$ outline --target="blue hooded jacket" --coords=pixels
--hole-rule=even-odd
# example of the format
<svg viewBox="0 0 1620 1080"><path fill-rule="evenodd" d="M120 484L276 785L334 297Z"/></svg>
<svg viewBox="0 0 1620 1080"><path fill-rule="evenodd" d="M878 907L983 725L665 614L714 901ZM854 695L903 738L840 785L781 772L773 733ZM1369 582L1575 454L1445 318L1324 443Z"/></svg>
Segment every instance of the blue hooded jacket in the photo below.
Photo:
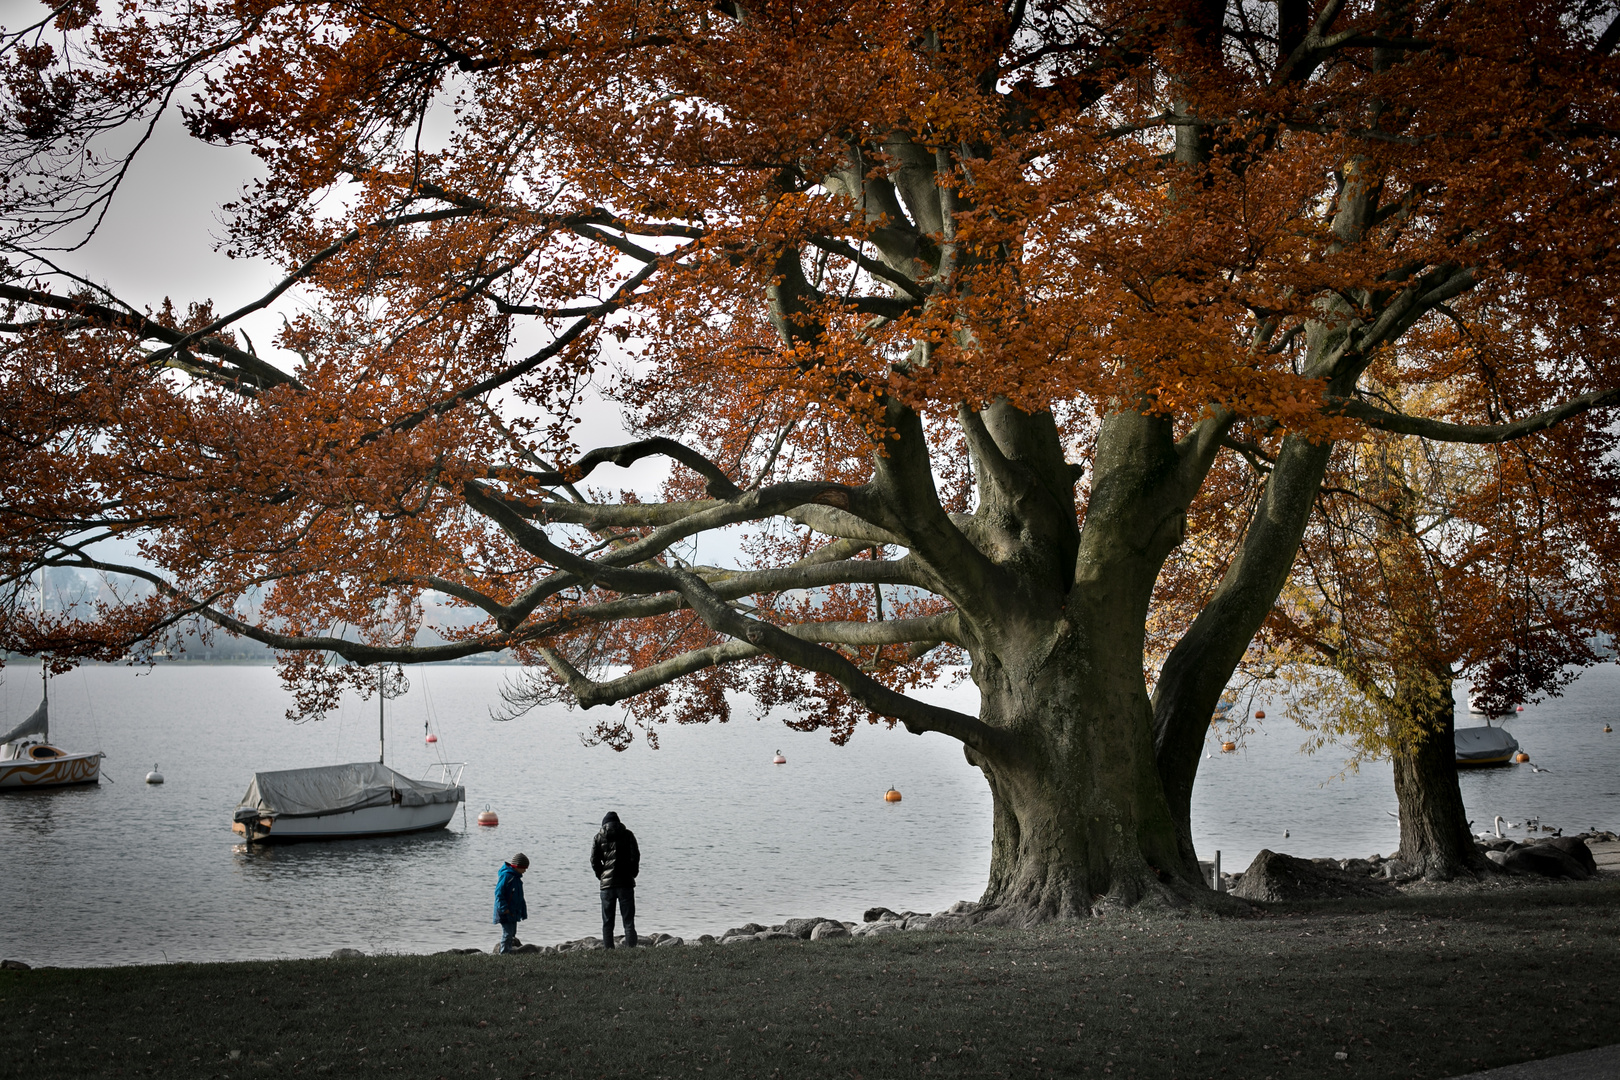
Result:
<svg viewBox="0 0 1620 1080"><path fill-rule="evenodd" d="M494 897L494 922L499 923L505 921L515 922L527 919L527 911L523 891L522 876L515 867L504 862L498 873Z"/></svg>

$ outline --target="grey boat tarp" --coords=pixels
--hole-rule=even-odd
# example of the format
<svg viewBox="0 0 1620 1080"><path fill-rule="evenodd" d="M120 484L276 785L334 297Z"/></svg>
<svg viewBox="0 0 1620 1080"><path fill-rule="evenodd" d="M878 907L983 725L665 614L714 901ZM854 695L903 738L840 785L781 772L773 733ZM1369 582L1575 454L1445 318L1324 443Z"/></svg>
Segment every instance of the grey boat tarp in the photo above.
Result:
<svg viewBox="0 0 1620 1080"><path fill-rule="evenodd" d="M257 773L235 811L234 820L242 821L265 817L311 817L391 804L396 801L407 806L461 802L464 798L464 787L428 781L414 780L378 762L357 763Z"/></svg>
<svg viewBox="0 0 1620 1080"><path fill-rule="evenodd" d="M1515 738L1503 729L1489 726L1461 728L1454 729L1454 740L1456 759L1459 763L1503 760L1519 748Z"/></svg>

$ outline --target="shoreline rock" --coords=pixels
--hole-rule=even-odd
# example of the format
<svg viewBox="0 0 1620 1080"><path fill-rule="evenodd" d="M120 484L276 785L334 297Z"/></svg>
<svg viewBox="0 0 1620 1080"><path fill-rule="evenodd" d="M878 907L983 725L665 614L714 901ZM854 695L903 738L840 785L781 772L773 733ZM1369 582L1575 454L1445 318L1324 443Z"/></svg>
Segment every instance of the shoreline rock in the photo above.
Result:
<svg viewBox="0 0 1620 1080"><path fill-rule="evenodd" d="M1389 895L1392 891L1387 883L1397 872L1393 863L1384 865L1385 880L1343 869L1337 859L1304 859L1263 849L1238 879L1230 894L1241 899L1264 902L1282 902L1355 896Z"/></svg>
<svg viewBox="0 0 1620 1080"><path fill-rule="evenodd" d="M1266 850L1245 871L1222 874L1225 891L1236 898L1269 903L1352 897L1392 896L1421 878L1415 867L1394 855L1373 854L1365 858L1303 858ZM912 931L953 932L967 929L989 918L995 909L964 899L937 913L897 911L881 906L866 908L859 923L822 917L791 918L772 926L749 921L717 935L704 934L687 939L660 932L640 935L642 947L736 945L759 941L814 941L862 939ZM1505 837L1477 839L1477 846L1508 875L1585 881L1598 875L1598 867L1586 840L1620 841L1615 833L1594 831L1573 836L1530 837L1522 842ZM546 946L524 945L517 952L548 955L604 949L600 938L587 937ZM482 948L443 949L440 954L487 954ZM332 956L364 956L357 950L337 950Z"/></svg>

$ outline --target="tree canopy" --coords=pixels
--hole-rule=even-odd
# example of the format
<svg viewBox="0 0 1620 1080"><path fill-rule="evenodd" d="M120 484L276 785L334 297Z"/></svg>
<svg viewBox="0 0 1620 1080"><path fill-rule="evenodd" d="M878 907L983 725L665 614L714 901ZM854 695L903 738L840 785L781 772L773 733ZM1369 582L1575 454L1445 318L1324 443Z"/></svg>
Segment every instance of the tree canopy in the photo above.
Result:
<svg viewBox="0 0 1620 1080"><path fill-rule="evenodd" d="M509 649L536 671L517 695L625 704L642 720L713 717L737 688L841 739L874 715L958 739L992 786L997 816L989 901L1031 919L1198 890L1189 800L1210 710L1285 582L1335 442L1381 430L1435 440L1496 444L1556 426L1602 433L1616 402L1616 9L1607 3L1280 0L1274 3L777 2L133 3L106 11L77 0L6 36L0 201L10 246L3 379L5 577L14 584L40 564L91 568L147 581L150 593L41 619L14 602L0 616L5 647L61 658L124 656L192 616L275 646L314 712L359 668ZM141 311L67 270L60 254L120 206L117 183L158 115L174 108L197 139L250 146L265 172L227 211L226 253L270 257L287 272L258 302L221 314L202 297ZM637 441L608 449L574 444L581 398L601 385L620 403ZM928 704L905 692L963 653L982 696L977 717ZM266 356L232 328L296 286L308 300ZM412 633L428 589L468 605L482 620L425 646ZM657 456L675 465L658 501L601 488L617 466ZM1177 560L1190 526L1227 534L1226 555L1195 573ZM741 563L704 565L692 545L717 529L743 536ZM1143 636L1156 594L1163 650L1148 661ZM107 558L107 540L139 541L140 560Z"/></svg>

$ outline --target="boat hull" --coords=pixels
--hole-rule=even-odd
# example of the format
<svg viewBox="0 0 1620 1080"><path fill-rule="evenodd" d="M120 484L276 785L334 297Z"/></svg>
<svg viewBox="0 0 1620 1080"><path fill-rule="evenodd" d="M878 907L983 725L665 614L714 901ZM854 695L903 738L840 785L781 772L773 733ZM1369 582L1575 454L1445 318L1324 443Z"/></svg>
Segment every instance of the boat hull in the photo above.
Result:
<svg viewBox="0 0 1620 1080"><path fill-rule="evenodd" d="M46 759L24 759L0 761L0 791L18 791L93 784L99 783L101 753L72 754Z"/></svg>
<svg viewBox="0 0 1620 1080"><path fill-rule="evenodd" d="M1513 763L1513 757L1512 752L1499 757L1465 759L1460 757L1455 761L1458 769L1469 768L1479 768L1505 766Z"/></svg>
<svg viewBox="0 0 1620 1080"><path fill-rule="evenodd" d="M449 823L460 803L436 803L418 806L391 805L367 807L338 813L293 817L261 818L254 822L233 822L232 830L252 843L268 843L344 839L405 834L443 828Z"/></svg>

